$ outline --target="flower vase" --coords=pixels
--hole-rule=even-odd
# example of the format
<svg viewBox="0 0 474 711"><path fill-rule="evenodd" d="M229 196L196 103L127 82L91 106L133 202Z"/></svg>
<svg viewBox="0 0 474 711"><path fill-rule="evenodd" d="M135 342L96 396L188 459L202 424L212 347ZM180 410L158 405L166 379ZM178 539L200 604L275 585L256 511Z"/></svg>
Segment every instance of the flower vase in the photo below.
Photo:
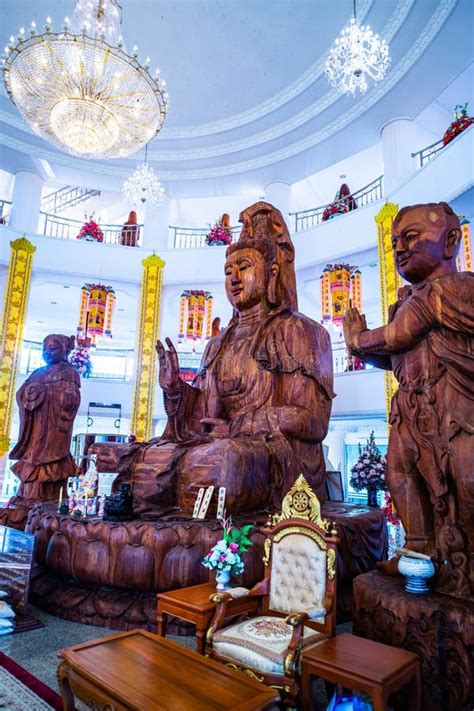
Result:
<svg viewBox="0 0 474 711"><path fill-rule="evenodd" d="M217 571L216 576L217 590L222 592L230 588L230 579L231 575L229 570L220 570L222 571Z"/></svg>
<svg viewBox="0 0 474 711"><path fill-rule="evenodd" d="M377 488L374 486L369 486L371 485L367 486L367 505L371 507L378 507L377 492Z"/></svg>

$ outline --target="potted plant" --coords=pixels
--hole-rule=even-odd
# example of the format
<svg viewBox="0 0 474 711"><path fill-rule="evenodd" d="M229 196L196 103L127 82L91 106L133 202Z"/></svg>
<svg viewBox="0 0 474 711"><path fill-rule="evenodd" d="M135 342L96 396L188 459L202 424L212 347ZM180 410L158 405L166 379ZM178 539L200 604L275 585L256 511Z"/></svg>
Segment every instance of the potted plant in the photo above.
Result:
<svg viewBox="0 0 474 711"><path fill-rule="evenodd" d="M463 105L456 105L454 109L454 119L443 136L443 144L446 145L461 133L474 123L474 117L468 116L467 112L468 102Z"/></svg>
<svg viewBox="0 0 474 711"><path fill-rule="evenodd" d="M85 241L89 241L102 243L104 240L104 236L97 222L92 219L94 215L91 215L88 220L85 214L86 221L78 234L76 238Z"/></svg>

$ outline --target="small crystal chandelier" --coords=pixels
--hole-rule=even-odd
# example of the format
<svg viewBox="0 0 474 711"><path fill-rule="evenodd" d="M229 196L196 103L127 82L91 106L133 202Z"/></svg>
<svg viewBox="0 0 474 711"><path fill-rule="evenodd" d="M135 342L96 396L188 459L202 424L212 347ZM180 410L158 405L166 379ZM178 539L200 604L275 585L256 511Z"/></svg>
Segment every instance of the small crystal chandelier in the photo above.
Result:
<svg viewBox="0 0 474 711"><path fill-rule="evenodd" d="M357 88L364 95L368 89L367 76L376 82L382 80L390 63L389 49L387 43L371 30L369 25L365 27L358 24L356 14L356 0L353 0L353 9L354 15L349 24L342 31L340 36L332 47L325 68L325 72L331 85L343 93L355 95Z"/></svg>
<svg viewBox="0 0 474 711"><path fill-rule="evenodd" d="M155 173L152 167L147 164L147 155L148 143L145 148L145 159L143 164L139 165L130 177L124 182L122 190L123 197L130 206L135 207L150 205L157 205L162 202L164 195L164 190Z"/></svg>
<svg viewBox="0 0 474 711"><path fill-rule="evenodd" d="M3 73L7 92L22 116L38 135L72 154L89 158L119 158L134 152L154 137L161 129L167 113L168 96L165 90L165 82L160 79L159 70L152 77L149 57L142 66L138 61L138 51L136 45L129 55L120 34L121 10L117 0L76 0L72 20L66 17L60 30L54 31L50 17L46 21L43 32L39 32L33 21L27 33L22 27L17 36L11 36L3 55Z"/></svg>

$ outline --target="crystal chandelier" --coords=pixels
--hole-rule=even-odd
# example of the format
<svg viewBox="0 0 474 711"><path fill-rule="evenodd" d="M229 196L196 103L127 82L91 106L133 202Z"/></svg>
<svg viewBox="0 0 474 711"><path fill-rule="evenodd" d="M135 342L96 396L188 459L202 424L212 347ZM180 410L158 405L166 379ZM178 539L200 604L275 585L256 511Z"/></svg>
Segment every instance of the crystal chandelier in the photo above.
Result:
<svg viewBox="0 0 474 711"><path fill-rule="evenodd" d="M344 93L355 95L357 88L364 95L368 89L367 76L376 82L382 80L390 63L389 49L387 43L371 30L369 26L362 26L358 24L356 14L356 0L353 0L353 6L354 16L347 27L343 29L340 36L332 47L325 68L325 72L332 86Z"/></svg>
<svg viewBox="0 0 474 711"><path fill-rule="evenodd" d="M134 152L154 137L161 129L167 113L168 95L158 69L152 77L149 57L142 66L138 60L137 46L128 54L120 33L121 13L117 0L77 0L71 21L66 17L60 31L54 31L49 16L42 32L38 31L33 21L27 33L21 28L16 38L12 35L3 53L4 80L7 92L22 116L38 135L72 154L89 158L119 158Z"/></svg>
<svg viewBox="0 0 474 711"><path fill-rule="evenodd" d="M130 177L124 182L122 190L123 196L125 200L130 206L135 207L145 206L145 204L154 205L161 203L164 197L164 190L155 173L152 167L147 164L147 153L148 145L145 146L145 160L143 164L139 165Z"/></svg>

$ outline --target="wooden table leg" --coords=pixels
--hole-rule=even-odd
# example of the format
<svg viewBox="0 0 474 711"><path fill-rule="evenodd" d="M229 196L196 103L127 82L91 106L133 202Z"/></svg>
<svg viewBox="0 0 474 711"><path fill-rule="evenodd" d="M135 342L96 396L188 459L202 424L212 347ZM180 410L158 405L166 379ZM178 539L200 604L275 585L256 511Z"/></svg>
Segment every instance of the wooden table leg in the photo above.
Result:
<svg viewBox="0 0 474 711"><path fill-rule="evenodd" d="M70 687L68 673L69 675L69 668L65 662L61 661L58 666L57 671L57 678L59 687L63 702L63 711L76 711L74 700L74 696Z"/></svg>
<svg viewBox="0 0 474 711"><path fill-rule="evenodd" d="M308 665L302 663L301 668L300 690L301 692L302 707L303 711L310 711L311 707L311 674Z"/></svg>
<svg viewBox="0 0 474 711"><path fill-rule="evenodd" d="M159 636L166 637L167 617L166 613L164 612L158 611L157 616L157 633Z"/></svg>
<svg viewBox="0 0 474 711"><path fill-rule="evenodd" d="M205 639L207 630L207 626L202 630L197 624L196 626L197 648L197 653L204 655L205 651L206 640Z"/></svg>
<svg viewBox="0 0 474 711"><path fill-rule="evenodd" d="M421 707L421 676L419 663L417 664L412 677L405 687L406 698L408 703L407 707L408 711L420 711Z"/></svg>
<svg viewBox="0 0 474 711"><path fill-rule="evenodd" d="M374 711L386 711L387 708L385 695L384 691L381 686L377 686L372 688L371 694L372 698Z"/></svg>

